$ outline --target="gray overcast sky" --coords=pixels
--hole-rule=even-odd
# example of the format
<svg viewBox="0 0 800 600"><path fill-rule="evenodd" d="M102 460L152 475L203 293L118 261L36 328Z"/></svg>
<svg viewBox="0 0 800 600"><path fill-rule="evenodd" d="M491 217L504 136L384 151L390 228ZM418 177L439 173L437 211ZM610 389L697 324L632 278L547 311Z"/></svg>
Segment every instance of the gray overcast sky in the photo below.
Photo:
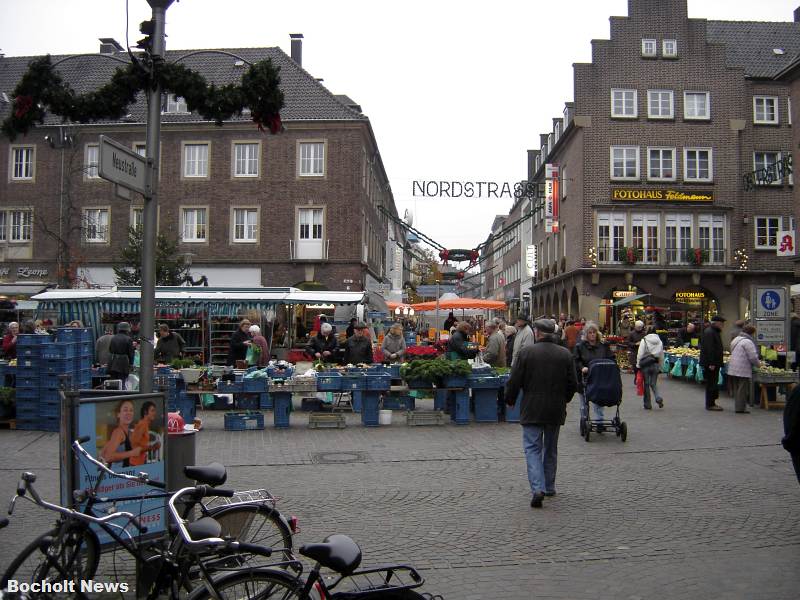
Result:
<svg viewBox="0 0 800 600"><path fill-rule="evenodd" d="M412 0L389 2L370 0L306 0L299 2L180 0L167 10L168 49L280 46L289 54L289 33L304 33L303 65L313 76L320 77L333 93L345 93L358 102L371 120L400 214L408 207L415 213L415 226L448 248L474 247L486 238L494 215L509 211L511 200L413 198L413 180L514 182L526 178L526 149L539 147L539 133L548 132L573 94L572 63L591 61L591 39L608 39L610 15L627 15L627 0L515 0ZM114 37L125 46L126 0L1 0L0 47L7 56L98 52L100 37ZM688 0L689 17L729 20L790 21L800 0ZM138 24L151 16L147 0L129 0L129 44L139 39Z"/></svg>

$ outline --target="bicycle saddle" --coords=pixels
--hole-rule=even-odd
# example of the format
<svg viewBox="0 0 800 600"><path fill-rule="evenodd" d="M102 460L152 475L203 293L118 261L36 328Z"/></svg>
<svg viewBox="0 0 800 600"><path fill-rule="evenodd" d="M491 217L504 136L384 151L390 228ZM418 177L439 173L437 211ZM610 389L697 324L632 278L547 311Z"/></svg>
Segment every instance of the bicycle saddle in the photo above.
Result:
<svg viewBox="0 0 800 600"><path fill-rule="evenodd" d="M205 466L184 466L184 473L187 477L200 483L212 486L216 486L224 484L227 478L226 468L220 463L215 462Z"/></svg>
<svg viewBox="0 0 800 600"><path fill-rule="evenodd" d="M299 553L342 575L348 575L357 569L360 564L362 556L359 546L348 535L336 534L327 537L322 543L306 544L300 547Z"/></svg>
<svg viewBox="0 0 800 600"><path fill-rule="evenodd" d="M192 540L197 541L214 537L221 537L222 526L216 520L210 517L203 517L201 518L186 524L186 528Z"/></svg>

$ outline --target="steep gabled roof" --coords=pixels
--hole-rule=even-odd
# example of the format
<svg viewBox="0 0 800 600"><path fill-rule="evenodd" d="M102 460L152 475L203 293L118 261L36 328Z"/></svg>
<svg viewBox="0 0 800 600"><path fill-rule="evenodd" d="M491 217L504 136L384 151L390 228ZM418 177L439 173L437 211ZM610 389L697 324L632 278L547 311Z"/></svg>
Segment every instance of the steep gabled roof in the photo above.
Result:
<svg viewBox="0 0 800 600"><path fill-rule="evenodd" d="M725 44L727 61L730 66L743 68L746 76L757 78L772 78L793 62L800 54L800 22L707 21L707 40L712 43ZM784 54L774 53L776 49L782 50Z"/></svg>
<svg viewBox="0 0 800 600"><path fill-rule="evenodd" d="M269 58L275 66L280 68L281 89L284 94L284 108L280 111L283 122L298 121L366 121L366 117L333 94L278 47L262 48L219 49L252 63ZM65 81L78 93L84 93L97 88L109 81L113 72L123 64L104 55L92 54L74 57L59 65L58 69ZM179 62L200 73L209 83L224 84L238 82L248 65L237 66L235 57L210 51L202 51ZM5 118L10 110L10 104L3 101L3 91L10 99L17 83L27 69L27 65L34 57L1 57L0 62L0 118ZM140 94L135 105L131 106L129 119L124 119L120 122L144 122L146 118L146 105L144 95ZM187 122L201 122L202 118L194 114L162 114L162 123ZM171 50L166 53L166 61L173 61L198 50ZM60 122L60 117L49 115L47 124L56 124ZM127 53L116 53L115 57L131 62ZM250 118L246 114L231 120L246 121ZM66 56L52 56L54 64Z"/></svg>

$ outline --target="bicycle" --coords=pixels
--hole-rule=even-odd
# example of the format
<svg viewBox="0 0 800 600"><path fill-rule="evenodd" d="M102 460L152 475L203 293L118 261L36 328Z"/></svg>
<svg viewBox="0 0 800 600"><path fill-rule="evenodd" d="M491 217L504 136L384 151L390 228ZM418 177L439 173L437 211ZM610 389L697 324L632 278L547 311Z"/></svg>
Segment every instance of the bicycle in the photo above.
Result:
<svg viewBox="0 0 800 600"><path fill-rule="evenodd" d="M137 586L149 591L148 597L154 598L167 591L176 599L181 588L203 597L203 593L211 588L211 574L224 569L240 568L254 557L271 557L271 548L223 537L223 527L208 515L175 530L181 534L171 539L166 536L138 543L128 529L131 524L142 535L148 531L138 517L129 512L121 511L98 517L94 512L95 505L104 502L95 492L106 474L156 487L163 487L162 483L150 480L147 474L131 475L115 473L88 455L101 471L92 490L81 490L76 495L79 501L87 501L82 512L44 501L33 487L37 477L32 473L24 473L8 511L12 514L17 498L24 498L61 515L56 527L35 539L13 560L0 581L0 589L7 598L49 598L53 590L21 590L11 582L54 584L63 581L92 581L99 563L100 543L90 524L96 524L139 563ZM160 496L171 498L168 503L173 523L184 521L184 513L206 496L233 497L234 492L201 485ZM219 477L219 469L225 469L220 465L215 468L199 468L197 475ZM276 564L302 571L302 565L293 560L285 560ZM188 500L182 514L174 505L177 496ZM86 456L80 443L84 438L73 442L73 449ZM77 598L85 597L82 590L66 590ZM56 597L63 597L64 589L56 591ZM114 522L119 520L126 521L122 526ZM123 501L127 498L115 498L114 502ZM127 499L140 499L144 496L135 496Z"/></svg>

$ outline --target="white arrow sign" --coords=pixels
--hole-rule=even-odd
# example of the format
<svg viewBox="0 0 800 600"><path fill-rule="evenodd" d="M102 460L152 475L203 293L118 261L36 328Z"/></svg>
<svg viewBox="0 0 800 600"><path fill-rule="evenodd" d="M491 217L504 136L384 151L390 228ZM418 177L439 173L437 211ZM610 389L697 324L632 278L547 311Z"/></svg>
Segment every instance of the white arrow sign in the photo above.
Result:
<svg viewBox="0 0 800 600"><path fill-rule="evenodd" d="M147 164L144 157L114 141L106 136L101 135L99 147L99 165L98 172L100 177L128 189L149 196L149 186L147 182Z"/></svg>

